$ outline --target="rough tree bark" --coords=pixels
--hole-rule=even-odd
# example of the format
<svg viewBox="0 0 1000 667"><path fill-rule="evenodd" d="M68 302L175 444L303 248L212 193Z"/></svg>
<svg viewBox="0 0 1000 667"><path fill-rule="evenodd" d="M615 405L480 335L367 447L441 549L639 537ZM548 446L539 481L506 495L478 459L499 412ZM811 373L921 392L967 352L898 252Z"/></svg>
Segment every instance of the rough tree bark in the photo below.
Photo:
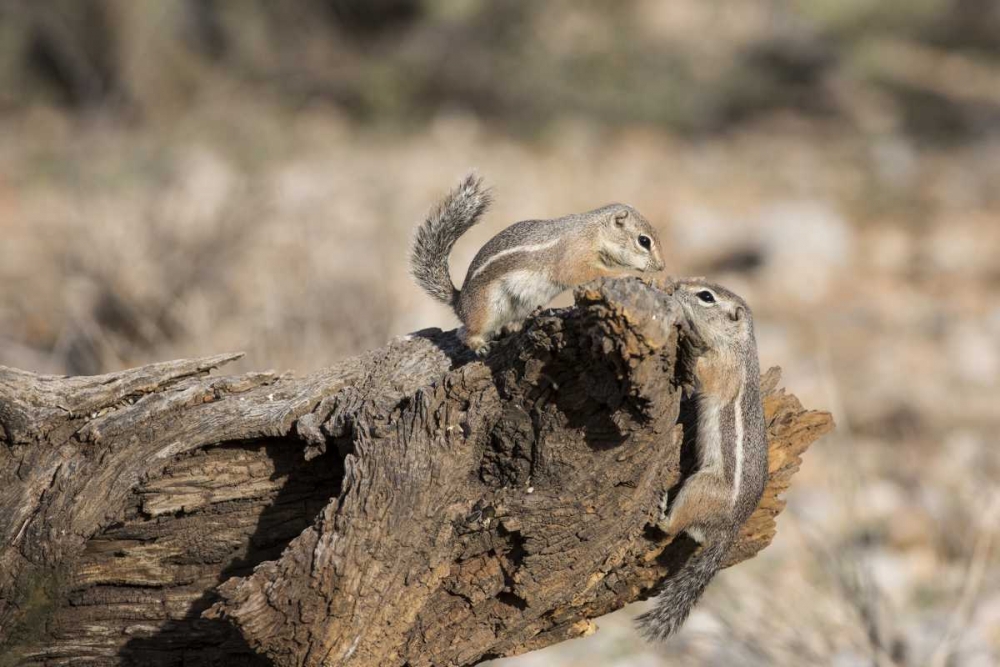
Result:
<svg viewBox="0 0 1000 667"><path fill-rule="evenodd" d="M226 377L208 373L239 355L163 363L99 377L50 377L0 367L0 664L265 665L471 665L486 658L523 652L594 631L591 619L653 594L656 583L693 552L689 539L670 541L652 526L661 496L692 464L682 443L692 424L681 400L684 359L678 359L678 311L668 289L634 280L602 282L577 291L575 308L538 314L518 334L506 337L485 361L473 358L449 331L425 330L303 378L257 373ZM764 499L729 556L729 564L751 557L772 539L783 493L807 446L833 426L829 414L807 411L777 387L777 368L763 376L770 441L770 479Z"/></svg>

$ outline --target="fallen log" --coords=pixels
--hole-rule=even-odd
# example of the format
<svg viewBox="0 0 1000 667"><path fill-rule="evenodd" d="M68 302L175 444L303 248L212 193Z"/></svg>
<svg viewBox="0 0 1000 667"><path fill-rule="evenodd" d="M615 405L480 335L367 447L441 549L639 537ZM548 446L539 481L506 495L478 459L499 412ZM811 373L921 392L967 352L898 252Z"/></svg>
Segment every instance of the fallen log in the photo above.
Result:
<svg viewBox="0 0 1000 667"><path fill-rule="evenodd" d="M538 313L483 360L473 357L452 333L426 329L302 378L261 372L228 377L209 374L238 355L169 362L96 377L52 377L0 367L0 665L136 664L151 665L471 665L488 658L516 654L594 631L591 619L655 593L655 585L689 555L695 545L685 537L671 541L653 527L660 497L693 465L683 439L689 419L681 389L685 379L678 311L668 289L635 280L604 281L577 290L575 308ZM770 439L770 480L762 502L729 555L729 565L751 557L771 541L785 491L806 447L833 427L829 414L809 411L777 387L779 372L774 368L762 377Z"/></svg>

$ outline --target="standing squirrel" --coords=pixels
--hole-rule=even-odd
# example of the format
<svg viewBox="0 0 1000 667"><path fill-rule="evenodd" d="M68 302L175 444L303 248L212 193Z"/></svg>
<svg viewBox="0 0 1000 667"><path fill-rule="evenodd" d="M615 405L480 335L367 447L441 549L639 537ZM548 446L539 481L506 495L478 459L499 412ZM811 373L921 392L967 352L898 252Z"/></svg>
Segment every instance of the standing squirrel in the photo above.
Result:
<svg viewBox="0 0 1000 667"><path fill-rule="evenodd" d="M652 609L637 619L641 632L651 640L665 640L681 626L713 576L720 568L739 531L756 508L768 479L768 443L760 390L760 373L751 310L743 299L723 287L698 279L685 279L674 282L674 296L682 308L686 320L685 339L695 356L693 367L697 423L695 443L699 469L686 479L658 526L671 536L684 531L702 546L675 574L665 581Z"/></svg>
<svg viewBox="0 0 1000 667"><path fill-rule="evenodd" d="M601 277L612 277L661 270L663 266L656 233L646 219L633 208L622 204L612 204L592 211L549 220L526 220L509 226L487 242L473 259L461 290L454 288L449 272L448 257L456 241L477 222L492 200L477 176L470 174L431 213L417 230L410 257L412 273L417 283L431 296L452 307L463 324L462 336L467 346L480 355L487 351L490 339L505 325L519 326L522 319L563 291Z"/></svg>

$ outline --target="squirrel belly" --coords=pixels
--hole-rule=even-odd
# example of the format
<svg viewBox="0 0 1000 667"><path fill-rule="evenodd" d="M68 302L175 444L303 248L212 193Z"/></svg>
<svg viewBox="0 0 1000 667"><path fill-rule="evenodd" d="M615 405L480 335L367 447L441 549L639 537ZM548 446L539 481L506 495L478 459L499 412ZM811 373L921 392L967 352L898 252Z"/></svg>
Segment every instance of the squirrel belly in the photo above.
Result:
<svg viewBox="0 0 1000 667"><path fill-rule="evenodd" d="M457 239L476 224L492 200L478 176L470 175L431 212L417 230L410 256L412 274L419 285L431 296L451 306L463 324L462 335L467 345L480 354L488 350L489 342L502 327L519 321L563 291L602 276L615 276L662 270L663 264L655 231L642 215L628 205L614 204L590 211L548 220L532 220L517 222L490 239L475 256L461 290L456 289L449 275L448 257Z"/></svg>

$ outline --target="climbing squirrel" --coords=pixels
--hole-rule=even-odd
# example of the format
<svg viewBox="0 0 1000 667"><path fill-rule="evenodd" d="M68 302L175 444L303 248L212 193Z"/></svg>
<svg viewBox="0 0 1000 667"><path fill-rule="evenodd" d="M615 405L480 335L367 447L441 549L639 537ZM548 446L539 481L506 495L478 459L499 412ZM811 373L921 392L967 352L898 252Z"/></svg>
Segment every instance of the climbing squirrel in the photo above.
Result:
<svg viewBox="0 0 1000 667"><path fill-rule="evenodd" d="M684 312L683 341L691 353L697 423L695 443L699 469L683 482L679 492L662 515L658 526L670 536L684 531L702 546L675 574L665 581L653 607L637 619L641 632L651 640L664 640L679 628L724 560L739 531L756 508L768 479L768 444L760 388L760 373L751 310L741 297L722 287L697 278L674 281L674 296Z"/></svg>
<svg viewBox="0 0 1000 667"><path fill-rule="evenodd" d="M471 263L461 291L455 288L450 277L448 259L455 242L479 220L492 201L489 191L483 189L481 179L470 173L462 183L444 198L417 229L410 256L412 273L416 281L428 294L453 308L463 325L461 334L468 347L481 355L488 351L490 341L501 328L519 329L521 320L564 290L600 278L663 270L657 235L650 224L638 211L624 204L612 204L591 211L548 220L526 220L511 225L489 240L479 251Z"/></svg>

